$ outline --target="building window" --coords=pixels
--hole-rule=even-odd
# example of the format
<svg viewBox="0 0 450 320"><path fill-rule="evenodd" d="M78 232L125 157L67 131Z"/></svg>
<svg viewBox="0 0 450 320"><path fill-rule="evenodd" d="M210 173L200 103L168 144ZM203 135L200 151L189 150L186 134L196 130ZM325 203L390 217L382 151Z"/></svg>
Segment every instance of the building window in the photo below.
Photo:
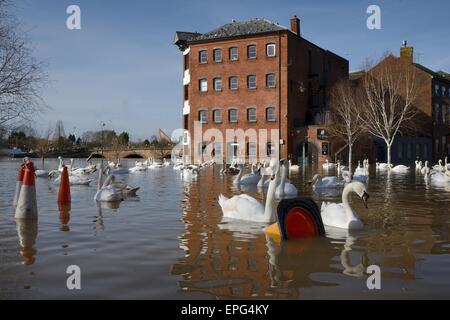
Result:
<svg viewBox="0 0 450 320"><path fill-rule="evenodd" d="M435 139L435 152L439 153L440 152L439 143L439 139Z"/></svg>
<svg viewBox="0 0 450 320"><path fill-rule="evenodd" d="M257 143L255 142L247 142L247 155L250 157L256 157L257 155Z"/></svg>
<svg viewBox="0 0 450 320"><path fill-rule="evenodd" d="M416 146L416 158L420 158L421 154L420 149L421 149L421 145L417 143Z"/></svg>
<svg viewBox="0 0 450 320"><path fill-rule="evenodd" d="M247 111L247 120L250 122L256 122L257 118L256 120L256 108L248 108Z"/></svg>
<svg viewBox="0 0 450 320"><path fill-rule="evenodd" d="M266 147L266 155L269 156L273 156L271 155L275 153L274 146L274 145L271 141L267 142Z"/></svg>
<svg viewBox="0 0 450 320"><path fill-rule="evenodd" d="M423 156L426 160L428 157L428 146L429 145L425 144L423 146Z"/></svg>
<svg viewBox="0 0 450 320"><path fill-rule="evenodd" d="M238 119L237 118L237 109L229 109L228 114L229 122L234 123L236 123Z"/></svg>
<svg viewBox="0 0 450 320"><path fill-rule="evenodd" d="M222 122L221 111L222 110L214 110L213 113L213 121L216 123L220 123Z"/></svg>
<svg viewBox="0 0 450 320"><path fill-rule="evenodd" d="M247 87L250 89L256 89L256 75L251 75L247 76Z"/></svg>
<svg viewBox="0 0 450 320"><path fill-rule="evenodd" d="M207 112L206 110L202 110L200 111L199 112L199 121L202 123L207 123Z"/></svg>
<svg viewBox="0 0 450 320"><path fill-rule="evenodd" d="M412 145L413 144L409 143L407 145L407 159L411 159L412 155Z"/></svg>
<svg viewBox="0 0 450 320"><path fill-rule="evenodd" d="M248 59L256 59L256 45L249 45L247 48L247 55Z"/></svg>
<svg viewBox="0 0 450 320"><path fill-rule="evenodd" d="M439 104L435 104L434 113L434 119L435 123L438 123L439 119L439 108L440 108Z"/></svg>
<svg viewBox="0 0 450 320"><path fill-rule="evenodd" d="M237 61L238 59L238 48L236 47L233 47L229 48L229 59L232 61Z"/></svg>
<svg viewBox="0 0 450 320"><path fill-rule="evenodd" d="M202 92L207 92L207 79L200 79L199 82L199 90Z"/></svg>
<svg viewBox="0 0 450 320"><path fill-rule="evenodd" d="M222 62L222 49L214 49L213 53L214 57L214 62Z"/></svg>
<svg viewBox="0 0 450 320"><path fill-rule="evenodd" d="M238 88L238 78L235 76L233 76L229 78L229 89L232 90L237 90Z"/></svg>
<svg viewBox="0 0 450 320"><path fill-rule="evenodd" d="M217 91L221 91L222 89L222 79L219 77L215 78L214 77L213 82L214 90Z"/></svg>
<svg viewBox="0 0 450 320"><path fill-rule="evenodd" d="M268 107L266 110L266 120L270 122L274 122L276 121L275 116L275 108L273 107Z"/></svg>
<svg viewBox="0 0 450 320"><path fill-rule="evenodd" d="M266 49L266 55L269 57L274 57L276 54L276 49L275 44L271 43L272 44L267 44Z"/></svg>
<svg viewBox="0 0 450 320"><path fill-rule="evenodd" d="M447 124L450 125L450 105L448 105L447 108Z"/></svg>
<svg viewBox="0 0 450 320"><path fill-rule="evenodd" d="M222 143L218 142L214 142L213 156L216 157L217 157L221 158L222 156Z"/></svg>
<svg viewBox="0 0 450 320"><path fill-rule="evenodd" d="M200 50L199 53L199 62L202 64L206 64L208 59L207 50Z"/></svg>
<svg viewBox="0 0 450 320"><path fill-rule="evenodd" d="M184 99L185 101L189 100L189 85L184 85Z"/></svg>
<svg viewBox="0 0 450 320"><path fill-rule="evenodd" d="M275 75L274 73L270 73L266 75L266 86L270 88L274 88L275 86Z"/></svg>
<svg viewBox="0 0 450 320"><path fill-rule="evenodd" d="M402 159L403 153L403 147L402 143L398 143L398 146L397 155L399 159Z"/></svg>
<svg viewBox="0 0 450 320"><path fill-rule="evenodd" d="M442 123L445 124L447 123L447 108L444 104L442 107Z"/></svg>
<svg viewBox="0 0 450 320"><path fill-rule="evenodd" d="M184 70L188 70L189 68L189 54L185 54L187 55L184 55Z"/></svg>
<svg viewBox="0 0 450 320"><path fill-rule="evenodd" d="M437 84L435 84L435 94L438 95L439 95L439 85Z"/></svg>

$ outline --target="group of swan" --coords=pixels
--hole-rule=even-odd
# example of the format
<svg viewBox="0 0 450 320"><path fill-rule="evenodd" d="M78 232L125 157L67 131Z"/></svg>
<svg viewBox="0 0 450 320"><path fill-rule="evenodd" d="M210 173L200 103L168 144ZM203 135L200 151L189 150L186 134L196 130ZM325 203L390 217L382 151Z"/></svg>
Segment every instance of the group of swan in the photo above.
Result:
<svg viewBox="0 0 450 320"><path fill-rule="evenodd" d="M246 194L235 195L231 198L227 198L222 194L219 195L218 202L225 218L244 220L258 222L269 223L275 221L276 217L275 198L277 191L277 184L283 190L283 183L278 183L280 170L288 171L288 164L274 159L270 162L268 170L271 174L265 204ZM351 193L356 193L363 201L366 207L369 195L364 184L357 181L346 185L342 194L342 203L322 203L321 212L322 220L326 226L347 229L359 229L363 228L363 224L356 213L350 205L349 198ZM313 180L315 185L319 186L317 182L325 183L317 174Z"/></svg>
<svg viewBox="0 0 450 320"><path fill-rule="evenodd" d="M69 181L70 185L80 185L89 186L93 179L89 179L88 176L93 173L97 170L95 164L89 164L83 168L78 168L74 167L74 159L70 159L70 165L66 168L68 169ZM61 174L65 165L62 157L59 157L59 165L57 170L53 170L48 172L47 176L49 180L54 179L54 184L60 184Z"/></svg>

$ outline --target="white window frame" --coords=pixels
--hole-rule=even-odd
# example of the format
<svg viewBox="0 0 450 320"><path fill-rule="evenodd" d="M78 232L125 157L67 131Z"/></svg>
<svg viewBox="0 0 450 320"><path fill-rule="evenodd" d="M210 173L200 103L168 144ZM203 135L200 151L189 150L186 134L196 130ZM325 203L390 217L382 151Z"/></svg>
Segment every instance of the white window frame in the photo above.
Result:
<svg viewBox="0 0 450 320"><path fill-rule="evenodd" d="M250 107L248 108L247 109L247 121L252 123L257 122L257 112L256 107ZM254 119L250 119L250 111L254 112Z"/></svg>
<svg viewBox="0 0 450 320"><path fill-rule="evenodd" d="M266 121L269 122L275 122L276 120L275 112L275 108L272 106L270 106L266 108ZM269 116L269 109L273 111L273 119L270 119Z"/></svg>
<svg viewBox="0 0 450 320"><path fill-rule="evenodd" d="M216 77L213 79L213 83L214 91L222 91L222 78L218 77Z"/></svg>
<svg viewBox="0 0 450 320"><path fill-rule="evenodd" d="M213 122L216 123L221 123L222 121L222 113L220 109L214 109L213 112ZM217 113L219 116L219 120L217 120Z"/></svg>
<svg viewBox="0 0 450 320"><path fill-rule="evenodd" d="M256 89L257 87L257 80L256 75L248 75L247 78L247 88L250 89ZM249 85L251 84L250 79L252 77L254 77L254 85L253 87Z"/></svg>
<svg viewBox="0 0 450 320"><path fill-rule="evenodd" d="M251 44L247 46L247 58L250 59L256 59L257 57L257 48L256 44ZM254 47L255 48L254 52L254 56L250 56L250 47Z"/></svg>
<svg viewBox="0 0 450 320"><path fill-rule="evenodd" d="M206 50L200 50L199 53L199 63L202 64L207 64L208 62L208 51ZM205 56L202 55L202 53L205 53ZM205 61L203 61L203 58L205 58Z"/></svg>
<svg viewBox="0 0 450 320"><path fill-rule="evenodd" d="M221 48L217 48L213 50L213 54L214 62L219 63L223 61L223 53ZM220 59L216 59L216 53L219 52L220 52Z"/></svg>
<svg viewBox="0 0 450 320"><path fill-rule="evenodd" d="M208 90L208 88L207 79L200 79L199 82L199 88L200 92L207 92Z"/></svg>
<svg viewBox="0 0 450 320"><path fill-rule="evenodd" d="M229 57L230 61L237 61L238 59L239 54L238 51L239 53L238 47L230 47L229 50ZM236 51L236 55L232 54L232 50L235 49Z"/></svg>
<svg viewBox="0 0 450 320"><path fill-rule="evenodd" d="M236 123L238 122L238 118L237 109L235 108L230 108L228 111L228 119L230 123ZM231 114L233 110L235 113L235 120L233 121L231 117Z"/></svg>
<svg viewBox="0 0 450 320"><path fill-rule="evenodd" d="M248 156L251 157L256 157L257 155L257 143L253 141L249 142L248 143Z"/></svg>
<svg viewBox="0 0 450 320"><path fill-rule="evenodd" d="M275 88L276 86L276 80L275 73L270 73L266 74L266 86L269 88ZM269 77L272 76L273 78L273 82L272 80L273 84L271 86L269 82Z"/></svg>
<svg viewBox="0 0 450 320"><path fill-rule="evenodd" d="M238 88L238 77L236 76L230 76L229 79L229 89L232 90L237 90ZM231 84L232 84L232 79L235 79L236 81L236 86L234 89Z"/></svg>
<svg viewBox="0 0 450 320"><path fill-rule="evenodd" d="M268 43L266 46L266 53L267 57L275 57L276 55L276 45L273 43ZM269 54L270 50L269 48L273 48L273 54Z"/></svg>
<svg viewBox="0 0 450 320"><path fill-rule="evenodd" d="M199 122L202 123L207 123L207 110L199 110ZM204 115L204 120L202 116L202 115Z"/></svg>

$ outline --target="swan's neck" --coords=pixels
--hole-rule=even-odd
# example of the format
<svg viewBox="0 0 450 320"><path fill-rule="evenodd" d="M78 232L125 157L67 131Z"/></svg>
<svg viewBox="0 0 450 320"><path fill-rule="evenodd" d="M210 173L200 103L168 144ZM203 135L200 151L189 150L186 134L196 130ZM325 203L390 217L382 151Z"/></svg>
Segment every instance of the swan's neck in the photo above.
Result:
<svg viewBox="0 0 450 320"><path fill-rule="evenodd" d="M102 182L103 166L100 165L99 172L98 182L97 186L97 190L100 190L102 186Z"/></svg>
<svg viewBox="0 0 450 320"><path fill-rule="evenodd" d="M355 220L359 219L358 218L355 214L353 210L350 205L349 201L350 195L353 191L354 192L353 186L351 183L344 188L342 195L342 201L348 221Z"/></svg>
<svg viewBox="0 0 450 320"><path fill-rule="evenodd" d="M235 184L240 183L242 175L243 175L243 167L239 167L239 172L237 176L234 181Z"/></svg>
<svg viewBox="0 0 450 320"><path fill-rule="evenodd" d="M267 196L265 206L264 216L268 218L272 221L274 220L276 210L274 202L276 188L278 181L278 173L274 179L270 181L269 187L267 192Z"/></svg>

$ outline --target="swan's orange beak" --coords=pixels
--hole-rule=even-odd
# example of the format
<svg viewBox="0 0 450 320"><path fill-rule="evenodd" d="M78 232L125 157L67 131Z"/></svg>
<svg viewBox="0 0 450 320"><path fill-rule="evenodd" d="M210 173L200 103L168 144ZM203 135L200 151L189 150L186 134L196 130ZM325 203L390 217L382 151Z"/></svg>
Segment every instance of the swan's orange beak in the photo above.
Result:
<svg viewBox="0 0 450 320"><path fill-rule="evenodd" d="M362 199L367 210L368 206L367 203L370 196L369 195L365 190L364 193L362 197Z"/></svg>

